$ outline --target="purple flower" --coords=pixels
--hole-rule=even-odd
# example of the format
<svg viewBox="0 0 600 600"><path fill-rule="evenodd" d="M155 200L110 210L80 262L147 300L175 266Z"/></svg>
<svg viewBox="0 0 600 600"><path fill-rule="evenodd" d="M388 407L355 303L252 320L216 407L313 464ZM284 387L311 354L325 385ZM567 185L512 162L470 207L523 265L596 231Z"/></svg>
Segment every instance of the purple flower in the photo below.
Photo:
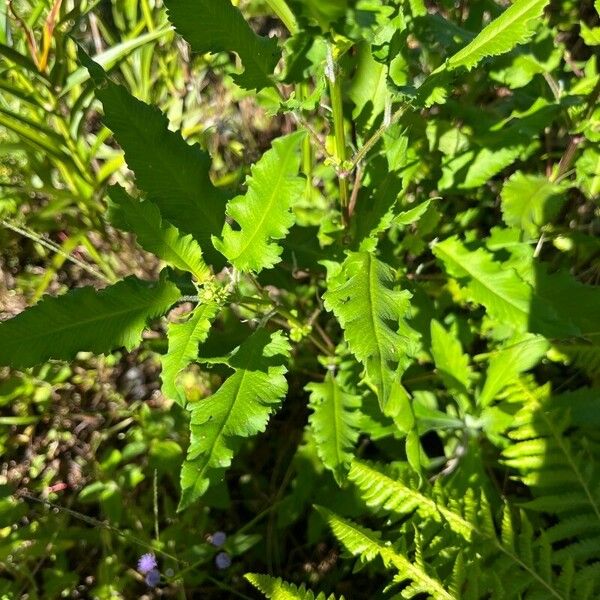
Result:
<svg viewBox="0 0 600 600"><path fill-rule="evenodd" d="M147 553L142 555L138 561L137 568L141 574L145 575L157 568L157 563L155 555L152 553Z"/></svg>
<svg viewBox="0 0 600 600"><path fill-rule="evenodd" d="M222 531L218 531L213 534L212 535L210 539L211 544L216 547L220 547L224 545L227 538L226 534Z"/></svg>
<svg viewBox="0 0 600 600"><path fill-rule="evenodd" d="M215 559L215 563L218 569L223 570L229 568L231 565L231 559L226 552L221 552L216 555Z"/></svg>
<svg viewBox="0 0 600 600"><path fill-rule="evenodd" d="M160 581L161 577L160 572L156 569L152 569L146 574L145 579L146 584L151 587L155 587Z"/></svg>

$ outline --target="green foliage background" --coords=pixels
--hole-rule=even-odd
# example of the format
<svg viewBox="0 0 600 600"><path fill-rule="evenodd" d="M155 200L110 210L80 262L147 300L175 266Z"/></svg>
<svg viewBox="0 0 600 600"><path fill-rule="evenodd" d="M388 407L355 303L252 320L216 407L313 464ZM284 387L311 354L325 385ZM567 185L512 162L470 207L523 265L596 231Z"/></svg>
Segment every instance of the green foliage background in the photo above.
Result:
<svg viewBox="0 0 600 600"><path fill-rule="evenodd" d="M294 0L15 0L0 9L0 597L5 598L366 598L500 599L597 598L600 593L600 286L600 64L600 2L549 1ZM154 552L162 578L152 587L136 567L139 555ZM219 530L228 534L223 546L211 542ZM229 568L218 568L223 551L232 559Z"/></svg>

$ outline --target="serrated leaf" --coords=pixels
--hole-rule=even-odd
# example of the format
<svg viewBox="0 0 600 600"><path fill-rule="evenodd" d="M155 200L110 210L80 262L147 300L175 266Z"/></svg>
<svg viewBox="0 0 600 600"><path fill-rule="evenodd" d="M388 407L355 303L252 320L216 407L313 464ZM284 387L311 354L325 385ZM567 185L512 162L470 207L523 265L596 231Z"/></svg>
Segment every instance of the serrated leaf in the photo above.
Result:
<svg viewBox="0 0 600 600"><path fill-rule="evenodd" d="M518 375L534 367L549 349L549 343L542 337L528 334L515 337L507 343L506 347L498 350L493 353L487 370L485 384L477 400L480 406L487 406L492 402L499 392L518 377Z"/></svg>
<svg viewBox="0 0 600 600"><path fill-rule="evenodd" d="M556 322L556 315L549 305L534 294L533 289L513 269L504 267L493 259L492 255L482 248L471 251L455 236L433 245L433 252L443 263L448 274L458 279L465 287L468 296L471 301L484 306L487 310L488 315L500 323L511 325L520 333L529 330L549 336L565 334L565 329L561 324ZM535 301L536 311L530 310Z"/></svg>
<svg viewBox="0 0 600 600"><path fill-rule="evenodd" d="M449 332L436 320L432 320L430 325L432 342L431 350L435 365L447 388L451 390L456 389L460 391L466 391L470 388L470 384L472 376L472 371L469 364L469 357L464 353L460 342L453 334Z"/></svg>
<svg viewBox="0 0 600 600"><path fill-rule="evenodd" d="M544 10L550 0L516 0L506 11L484 28L469 44L447 60L446 67L449 71L461 67L471 69L486 57L499 55L508 52L518 45L527 42L534 34Z"/></svg>
<svg viewBox="0 0 600 600"><path fill-rule="evenodd" d="M58 297L45 297L37 304L11 319L0 324L0 364L20 368L31 367L50 359L72 360L80 350L101 354L123 347L129 350L139 343L142 332L149 320L164 314L181 297L178 288L163 275L159 281L149 282L130 277L99 291L91 287L80 288Z"/></svg>
<svg viewBox="0 0 600 600"><path fill-rule="evenodd" d="M287 391L286 373L290 352L289 342L279 331L270 335L265 329L259 329L231 354L228 363L234 372L215 393L191 406L191 439L188 453L181 472L181 483L182 493L179 510L184 509L206 492L211 481L221 477L224 469L230 465L239 438L248 437L264 430L270 415L280 404Z"/></svg>
<svg viewBox="0 0 600 600"><path fill-rule="evenodd" d="M318 454L326 468L332 471L338 485L342 484L349 464L352 458L352 450L358 439L361 416L359 409L361 404L360 397L346 391L340 377L334 377L332 373L328 371L324 383L311 383L305 387L311 393L309 407L313 411L309 418L309 423L315 439Z"/></svg>
<svg viewBox="0 0 600 600"><path fill-rule="evenodd" d="M213 245L240 271L257 273L265 268L270 268L279 262L282 251L281 246L273 241L285 238L295 219L291 209L295 201L303 196L306 181L298 175L300 160L298 149L305 136L304 132L297 132L274 141L272 146L252 168L248 182L248 192L231 200L227 205L227 215L237 223L239 230L233 229L229 223L225 223L221 240L213 237Z"/></svg>
<svg viewBox="0 0 600 600"><path fill-rule="evenodd" d="M267 575L249 573L244 576L249 582L270 600L336 600L334 595L327 596L323 593L319 593L317 596L311 591L302 586L298 586L283 581L279 578L275 578ZM339 600L345 600L342 595Z"/></svg>
<svg viewBox="0 0 600 600"><path fill-rule="evenodd" d="M178 132L170 131L168 118L155 107L148 105L134 97L122 86L114 83L106 75L101 67L80 53L81 60L88 69L96 85L96 95L104 106L104 122L114 135L125 154L125 160L136 176L136 184L145 194L146 199L156 204L162 216L182 232L190 234L198 241L209 263L221 266L223 261L210 242L211 235L220 233L224 222L225 203L221 192L212 185L209 174L211 163L210 156L197 145L189 145Z"/></svg>
<svg viewBox="0 0 600 600"><path fill-rule="evenodd" d="M367 252L350 253L339 273L328 280L328 290L323 297L327 309L335 314L344 331L344 336L352 352L365 367L368 379L375 389L383 412L394 415L397 410L397 397L400 392L400 377L418 348L417 334L406 322L410 309L410 292L397 290L393 269Z"/></svg>
<svg viewBox="0 0 600 600"><path fill-rule="evenodd" d="M178 269L192 273L198 282L205 282L210 276L210 271L203 258L201 248L191 235L181 235L177 228L162 219L158 206L149 201L140 202L132 198L119 186L114 186L109 189L108 194L110 200L109 209L109 219L114 226L122 230L134 233L140 246L163 260L169 265Z"/></svg>
<svg viewBox="0 0 600 600"><path fill-rule="evenodd" d="M165 396L176 401L180 405L185 405L186 399L185 394L177 384L177 378L181 371L198 357L199 344L206 340L213 320L219 312L220 306L218 302L209 302L197 306L185 321L181 323L170 323L167 329L168 349L166 354L161 357L162 369L161 377L162 381L162 391Z"/></svg>
<svg viewBox="0 0 600 600"><path fill-rule="evenodd" d="M501 192L503 220L510 227L520 228L531 237L537 236L541 227L556 218L566 199L564 195L564 186L550 181L542 175L530 175L517 171L505 184Z"/></svg>
<svg viewBox="0 0 600 600"><path fill-rule="evenodd" d="M281 55L276 39L258 36L247 23L238 8L234 7L230 0L166 0L165 4L169 19L177 31L191 46L193 51L201 53L214 52L236 52L244 65L244 72L233 76L234 81L247 90L260 89L273 85L271 77Z"/></svg>

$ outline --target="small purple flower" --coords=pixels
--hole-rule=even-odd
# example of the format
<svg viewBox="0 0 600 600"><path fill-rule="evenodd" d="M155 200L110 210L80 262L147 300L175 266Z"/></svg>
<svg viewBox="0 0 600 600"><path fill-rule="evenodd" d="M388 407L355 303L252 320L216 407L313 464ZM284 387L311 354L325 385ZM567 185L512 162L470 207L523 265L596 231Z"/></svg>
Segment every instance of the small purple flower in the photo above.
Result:
<svg viewBox="0 0 600 600"><path fill-rule="evenodd" d="M137 568L141 574L145 575L157 568L157 563L155 555L152 553L147 553L142 555L138 561Z"/></svg>
<svg viewBox="0 0 600 600"><path fill-rule="evenodd" d="M146 574L145 579L146 584L150 587L155 587L160 581L161 577L160 572L156 569L152 569Z"/></svg>
<svg viewBox="0 0 600 600"><path fill-rule="evenodd" d="M216 555L215 559L215 563L218 569L223 570L229 568L231 565L231 559L229 555L225 552L221 552Z"/></svg>
<svg viewBox="0 0 600 600"><path fill-rule="evenodd" d="M222 531L218 531L213 534L212 535L210 539L211 544L216 547L220 547L224 545L227 538L226 534Z"/></svg>

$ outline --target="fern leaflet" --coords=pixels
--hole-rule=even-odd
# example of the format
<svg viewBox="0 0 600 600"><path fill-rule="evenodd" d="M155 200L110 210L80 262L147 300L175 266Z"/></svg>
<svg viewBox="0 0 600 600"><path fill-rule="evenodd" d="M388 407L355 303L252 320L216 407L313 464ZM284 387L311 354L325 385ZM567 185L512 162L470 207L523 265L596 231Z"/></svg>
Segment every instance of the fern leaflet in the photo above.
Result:
<svg viewBox="0 0 600 600"><path fill-rule="evenodd" d="M311 591L302 586L299 587L293 584L285 582L278 578L271 577L267 575L249 573L244 576L247 580L270 600L337 600L333 594L327 596L323 592L316 595ZM338 600L344 600L344 596L340 596Z"/></svg>

